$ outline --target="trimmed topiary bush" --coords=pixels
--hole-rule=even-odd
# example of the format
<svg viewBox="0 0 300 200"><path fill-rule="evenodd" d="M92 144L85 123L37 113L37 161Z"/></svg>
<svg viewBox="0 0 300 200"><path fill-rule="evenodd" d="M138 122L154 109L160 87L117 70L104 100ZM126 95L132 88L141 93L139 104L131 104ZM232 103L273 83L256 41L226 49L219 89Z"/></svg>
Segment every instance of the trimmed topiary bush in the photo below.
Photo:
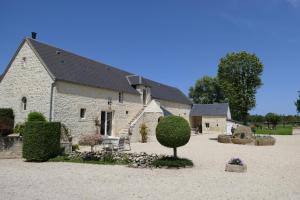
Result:
<svg viewBox="0 0 300 200"><path fill-rule="evenodd" d="M61 153L60 145L61 125L59 122L26 122L23 138L23 157L28 161L36 161L40 162L42 161L46 161L51 158L55 157Z"/></svg>
<svg viewBox="0 0 300 200"><path fill-rule="evenodd" d="M45 117L42 113L38 112L32 112L28 114L28 117L27 121L29 122L38 121L45 122L47 121Z"/></svg>
<svg viewBox="0 0 300 200"><path fill-rule="evenodd" d="M14 125L14 114L12 109L10 108L0 108L0 136L5 136L11 133L12 133Z"/></svg>
<svg viewBox="0 0 300 200"><path fill-rule="evenodd" d="M177 147L183 146L188 143L189 140L191 135L191 129L188 122L182 117L176 116L166 116L168 117L163 117L158 124L156 128L156 137L159 143L164 146L171 148L173 148L174 153L174 157L177 158Z"/></svg>

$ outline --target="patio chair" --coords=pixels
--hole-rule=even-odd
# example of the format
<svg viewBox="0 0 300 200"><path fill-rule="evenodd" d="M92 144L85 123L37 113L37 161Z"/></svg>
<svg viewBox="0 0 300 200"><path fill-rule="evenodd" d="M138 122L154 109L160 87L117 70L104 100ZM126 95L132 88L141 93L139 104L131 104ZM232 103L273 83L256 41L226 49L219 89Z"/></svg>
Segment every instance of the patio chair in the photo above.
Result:
<svg viewBox="0 0 300 200"><path fill-rule="evenodd" d="M124 151L125 149L125 138L123 137L122 136L119 140L118 145L113 147L115 149L113 150L120 151Z"/></svg>

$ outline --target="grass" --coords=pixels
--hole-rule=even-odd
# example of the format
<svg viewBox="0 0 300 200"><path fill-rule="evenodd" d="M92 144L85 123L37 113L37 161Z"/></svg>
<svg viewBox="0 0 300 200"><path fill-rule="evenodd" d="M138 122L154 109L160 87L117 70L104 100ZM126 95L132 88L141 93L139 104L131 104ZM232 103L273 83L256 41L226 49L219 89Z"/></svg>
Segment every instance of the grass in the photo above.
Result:
<svg viewBox="0 0 300 200"><path fill-rule="evenodd" d="M293 127L291 126L286 125L285 127L281 125L282 126L277 126L276 129L268 129L267 127L263 127L261 130L260 128L256 129L256 133L254 134L258 134L273 135L292 135L292 131Z"/></svg>
<svg viewBox="0 0 300 200"><path fill-rule="evenodd" d="M158 159L152 162L152 166L157 167L163 167L174 168L191 167L193 166L193 162L191 160L183 158L165 157Z"/></svg>
<svg viewBox="0 0 300 200"><path fill-rule="evenodd" d="M106 161L100 160L84 160L80 158L81 159L70 159L66 156L58 156L54 158L48 160L48 162L65 162L76 163L93 164L111 165L124 165L129 164L126 162L118 162L111 160L104 160Z"/></svg>

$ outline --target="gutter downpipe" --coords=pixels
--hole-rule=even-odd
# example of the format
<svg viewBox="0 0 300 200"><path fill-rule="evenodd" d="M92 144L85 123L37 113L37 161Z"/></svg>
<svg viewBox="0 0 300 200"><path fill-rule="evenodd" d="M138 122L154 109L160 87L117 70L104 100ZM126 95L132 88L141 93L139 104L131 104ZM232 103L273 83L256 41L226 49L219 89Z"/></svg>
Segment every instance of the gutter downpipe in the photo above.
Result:
<svg viewBox="0 0 300 200"><path fill-rule="evenodd" d="M53 118L53 99L54 91L55 83L54 81L51 85L50 101L50 105L49 116L49 122L52 122Z"/></svg>

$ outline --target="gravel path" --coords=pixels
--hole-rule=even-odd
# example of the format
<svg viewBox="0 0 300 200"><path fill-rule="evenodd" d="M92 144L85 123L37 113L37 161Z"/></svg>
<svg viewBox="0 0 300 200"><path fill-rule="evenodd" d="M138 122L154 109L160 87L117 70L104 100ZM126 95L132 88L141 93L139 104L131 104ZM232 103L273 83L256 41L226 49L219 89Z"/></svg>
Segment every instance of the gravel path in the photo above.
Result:
<svg viewBox="0 0 300 200"><path fill-rule="evenodd" d="M178 149L178 155L192 159L195 164L194 168L177 170L159 169L134 169L123 166L109 166L86 164L64 163L27 163L20 160L0 160L0 199L43 199L59 200L64 199L138 199L223 199L291 199L300 200L300 136L276 136L277 142L275 146L267 147L244 146L229 144L220 144L213 140L217 135L202 135L192 137L190 143L184 147ZM224 172L225 164L231 157L239 157L248 164L248 172L241 174ZM156 143L133 144L132 148L136 151L145 151L151 153L172 153L171 149L167 149Z"/></svg>

